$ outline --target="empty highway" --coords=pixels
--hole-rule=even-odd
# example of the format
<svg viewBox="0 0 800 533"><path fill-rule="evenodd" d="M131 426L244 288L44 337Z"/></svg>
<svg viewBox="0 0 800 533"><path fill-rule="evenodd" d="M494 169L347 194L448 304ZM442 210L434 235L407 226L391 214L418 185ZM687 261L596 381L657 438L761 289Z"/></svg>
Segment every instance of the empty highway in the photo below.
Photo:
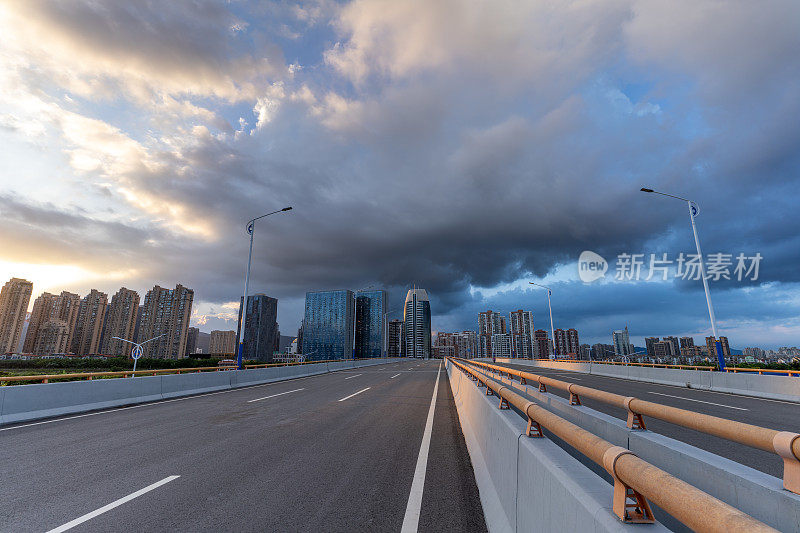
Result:
<svg viewBox="0 0 800 533"><path fill-rule="evenodd" d="M141 405L0 428L3 497L0 501L0 524L4 531L405 531L486 531L481 503L444 368L439 361L412 360Z"/></svg>
<svg viewBox="0 0 800 533"><path fill-rule="evenodd" d="M625 379L599 376L564 370L556 370L517 364L496 363L501 365L597 389L671 406L777 430L800 432L800 407L796 403L755 398L726 393L705 391L674 386L654 384ZM780 478L783 474L782 460L775 454L756 449L659 420L646 417L645 422L648 430L676 439ZM591 399L581 400L585 406L624 420L628 417L626 411ZM548 392L565 398L569 398L569 393L551 387Z"/></svg>

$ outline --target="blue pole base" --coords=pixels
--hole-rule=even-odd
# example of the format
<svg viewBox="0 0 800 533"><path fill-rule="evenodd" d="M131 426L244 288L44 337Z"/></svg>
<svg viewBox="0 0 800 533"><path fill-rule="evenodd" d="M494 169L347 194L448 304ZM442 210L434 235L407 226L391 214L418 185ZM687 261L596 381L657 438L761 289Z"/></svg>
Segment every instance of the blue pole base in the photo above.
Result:
<svg viewBox="0 0 800 533"><path fill-rule="evenodd" d="M725 363L721 342L717 340L715 343L716 350L720 371L724 372L726 368Z"/></svg>
<svg viewBox="0 0 800 533"><path fill-rule="evenodd" d="M241 342L238 347L237 358L237 366L239 370L243 370L243 342Z"/></svg>

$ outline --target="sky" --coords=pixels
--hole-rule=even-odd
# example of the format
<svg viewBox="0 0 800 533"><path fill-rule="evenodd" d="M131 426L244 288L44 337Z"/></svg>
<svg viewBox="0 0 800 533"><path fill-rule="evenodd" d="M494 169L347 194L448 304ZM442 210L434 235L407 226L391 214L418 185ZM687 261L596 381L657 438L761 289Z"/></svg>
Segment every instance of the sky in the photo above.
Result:
<svg viewBox="0 0 800 533"><path fill-rule="evenodd" d="M248 253L247 219L287 206L294 210L256 222L251 290L279 298L278 318L283 335L297 332L307 290L385 286L395 311L412 285L429 290L435 331L475 329L478 311L532 310L536 328L550 329L546 293L528 281L551 286L554 327L577 328L582 342L610 342L612 330L628 326L635 344L646 336L711 334L701 280L677 279L675 262L665 276L626 280L624 253L676 260L695 249L686 202L638 191L645 186L694 200L700 209L696 222L704 253L731 254L730 278L709 281L719 329L734 347L800 345L800 36L799 2L584 0L569 1L451 0L258 1L137 1L121 2L12 0L0 4L0 278L32 279L35 292L137 289L183 284L196 290L192 322L203 330L233 329ZM607 261L606 276L588 284L579 277L578 258L583 251L594 251ZM758 278L733 276L737 255L760 256Z"/></svg>

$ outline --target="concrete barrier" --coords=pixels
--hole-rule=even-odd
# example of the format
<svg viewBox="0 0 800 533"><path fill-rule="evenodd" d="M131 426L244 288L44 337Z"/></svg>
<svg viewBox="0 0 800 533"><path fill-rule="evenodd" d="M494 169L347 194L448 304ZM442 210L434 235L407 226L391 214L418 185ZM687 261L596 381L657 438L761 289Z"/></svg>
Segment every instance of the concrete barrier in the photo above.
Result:
<svg viewBox="0 0 800 533"><path fill-rule="evenodd" d="M326 373L341 369L397 362L399 359L377 359L373 361L348 361L329 364L323 363L242 370L144 376L128 378L100 379L0 387L0 425L19 422L24 422L51 417L156 401L165 399L224 390Z"/></svg>
<svg viewBox="0 0 800 533"><path fill-rule="evenodd" d="M488 528L492 533L515 531L628 531L636 527L623 524L611 511L613 487L549 439L532 439L522 435L526 422L514 411L498 409L497 396L485 396L485 388L479 388L461 371L448 363L447 370L462 429L471 459ZM659 523L646 528L650 532L669 531Z"/></svg>
<svg viewBox="0 0 800 533"><path fill-rule="evenodd" d="M778 376L765 374L720 372L617 365L598 363L571 363L567 362L498 358L497 363L510 363L541 368L568 370L600 376L613 377L651 383L684 387L717 392L731 393L746 396L787 401L800 403L800 377Z"/></svg>

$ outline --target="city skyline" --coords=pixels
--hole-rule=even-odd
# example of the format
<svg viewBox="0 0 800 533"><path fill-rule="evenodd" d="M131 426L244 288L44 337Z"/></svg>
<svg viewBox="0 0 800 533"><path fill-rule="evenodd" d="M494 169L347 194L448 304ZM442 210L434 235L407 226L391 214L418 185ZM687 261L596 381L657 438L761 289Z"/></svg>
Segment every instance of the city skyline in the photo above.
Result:
<svg viewBox="0 0 800 533"><path fill-rule="evenodd" d="M614 279L615 258L623 254L668 255L693 252L693 239L683 206L638 192L644 186L693 199L699 204L698 228L706 253L763 255L758 280L716 280L710 285L721 333L742 345L798 345L799 248L789 228L800 226L796 199L800 130L795 121L800 82L793 73L797 5L768 11L751 4L665 7L629 2L551 6L544 23L537 1L509 10L470 4L452 18L430 3L402 3L389 14L369 1L264 9L239 1L200 11L186 5L65 3L17 2L0 13L0 72L4 97L0 112L2 211L0 278L23 277L34 282L36 294L97 290L111 295L121 284L142 294L153 284L177 279L198 291L191 324L207 329L233 329L248 247L244 225L248 219L291 204L292 213L259 221L255 237L251 288L280 299L282 322L294 326L302 317L307 289L380 285L397 302L413 282L430 290L436 330L465 330L480 309L529 309L539 318L547 313L543 295L523 287L531 280L553 287L554 322L570 323L591 341L626 321L637 335L710 335L701 284L675 278L634 281ZM589 284L580 281L576 262L583 251L595 252L610 263L606 278Z"/></svg>

